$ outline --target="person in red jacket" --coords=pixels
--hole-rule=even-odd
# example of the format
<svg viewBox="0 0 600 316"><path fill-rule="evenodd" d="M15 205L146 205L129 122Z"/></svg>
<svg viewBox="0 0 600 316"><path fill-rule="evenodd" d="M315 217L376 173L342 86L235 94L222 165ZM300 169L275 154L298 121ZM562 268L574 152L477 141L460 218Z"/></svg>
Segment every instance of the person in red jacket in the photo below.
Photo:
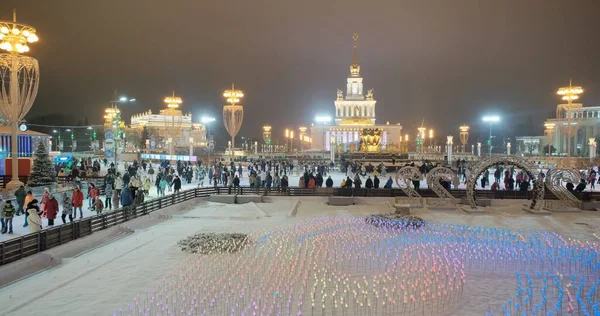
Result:
<svg viewBox="0 0 600 316"><path fill-rule="evenodd" d="M48 226L53 226L54 224L54 219L55 219L57 215L59 210L59 206L58 202L52 194L50 194L49 197L48 201L46 203L46 214L48 221Z"/></svg>
<svg viewBox="0 0 600 316"><path fill-rule="evenodd" d="M77 209L79 209L80 215L80 220L83 216L82 209L83 201L84 197L82 192L78 186L75 186L72 196L73 210L73 217L75 220L77 213Z"/></svg>

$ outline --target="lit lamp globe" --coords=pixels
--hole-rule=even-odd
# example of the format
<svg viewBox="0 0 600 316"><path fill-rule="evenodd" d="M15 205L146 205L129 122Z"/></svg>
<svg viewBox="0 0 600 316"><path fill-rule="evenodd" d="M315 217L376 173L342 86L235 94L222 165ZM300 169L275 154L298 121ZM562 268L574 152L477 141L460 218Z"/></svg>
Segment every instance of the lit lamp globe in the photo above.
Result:
<svg viewBox="0 0 600 316"><path fill-rule="evenodd" d="M232 138L230 147L231 149L231 158L233 159L234 155L235 141L235 137L238 133L240 129L242 124L244 111L243 107L240 103L242 98L244 97L244 93L240 90L236 90L234 85L232 83L232 89L224 91L223 96L226 100L227 104L224 105L223 110L223 118L224 124L228 133Z"/></svg>
<svg viewBox="0 0 600 316"><path fill-rule="evenodd" d="M11 127L12 140L11 144L12 172L12 179L7 185L7 189L15 189L24 183L19 181L18 160L18 126L31 108L38 92L39 78L39 64L35 58L23 55L29 52L29 44L39 41L35 28L25 24L17 23L16 16L16 11L13 11L13 21L0 21L0 86L2 90L0 94L0 112Z"/></svg>
<svg viewBox="0 0 600 316"><path fill-rule="evenodd" d="M270 146L271 142L271 131L272 127L270 125L266 125L262 127L263 131L263 140L265 144L267 147Z"/></svg>

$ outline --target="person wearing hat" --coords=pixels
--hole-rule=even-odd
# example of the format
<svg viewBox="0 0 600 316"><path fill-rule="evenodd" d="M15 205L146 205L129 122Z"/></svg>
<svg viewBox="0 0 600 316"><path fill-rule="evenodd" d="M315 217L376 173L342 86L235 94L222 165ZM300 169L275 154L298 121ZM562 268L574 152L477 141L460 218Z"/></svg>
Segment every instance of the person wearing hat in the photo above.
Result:
<svg viewBox="0 0 600 316"><path fill-rule="evenodd" d="M54 196L53 194L49 194L49 198L47 202L46 203L46 216L48 220L48 226L54 226L54 221L56 218L59 210L59 206L58 202Z"/></svg>
<svg viewBox="0 0 600 316"><path fill-rule="evenodd" d="M30 233L32 233L39 232L42 228L42 223L41 216L42 212L39 207L38 204L38 200L34 198L27 206L27 210L26 210L28 214L27 218L27 222L29 229Z"/></svg>
<svg viewBox="0 0 600 316"><path fill-rule="evenodd" d="M2 234L5 234L7 231L9 234L13 234L13 227L12 222L14 215L16 211L14 206L11 200L6 200L5 204L4 205L0 211L2 212Z"/></svg>

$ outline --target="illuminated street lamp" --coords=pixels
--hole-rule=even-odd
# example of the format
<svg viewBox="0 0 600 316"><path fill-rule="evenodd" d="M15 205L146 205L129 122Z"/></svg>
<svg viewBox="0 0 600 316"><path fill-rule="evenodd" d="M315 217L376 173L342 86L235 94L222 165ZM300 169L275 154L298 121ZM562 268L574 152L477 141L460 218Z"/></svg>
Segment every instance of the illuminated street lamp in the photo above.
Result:
<svg viewBox="0 0 600 316"><path fill-rule="evenodd" d="M453 136L447 136L447 156L448 164L451 165L452 163L452 154L453 140Z"/></svg>
<svg viewBox="0 0 600 316"><path fill-rule="evenodd" d="M234 84L232 84L232 88L224 91L223 96L226 100L227 104L223 108L223 119L225 127L232 139L230 148L231 152L231 160L233 161L234 156L235 138L239 131L241 127L243 119L244 109L242 105L240 104L241 100L244 96L243 90L236 90Z"/></svg>
<svg viewBox="0 0 600 316"><path fill-rule="evenodd" d="M469 132L469 126L465 125L463 125L459 127L460 133L460 139L462 146L462 152L465 153L466 147L467 142L468 144Z"/></svg>
<svg viewBox="0 0 600 316"><path fill-rule="evenodd" d="M24 184L19 181L18 158L18 127L25 116L30 110L37 95L39 82L39 64L35 58L21 55L30 51L28 44L37 42L36 29L26 24L17 23L15 9L12 21L0 21L0 51L4 51L0 56L0 111L11 128L11 153L12 175L11 181L7 185L7 189L15 189Z"/></svg>
<svg viewBox="0 0 600 316"><path fill-rule="evenodd" d="M207 143L208 160L210 164L210 158L212 147L214 147L214 143L211 145L209 141L209 135L208 124L209 124L216 121L217 120L213 117L203 116L200 120L203 125L205 126Z"/></svg>
<svg viewBox="0 0 600 316"><path fill-rule="evenodd" d="M551 154L552 143L554 136L554 132L555 124L553 123L546 123L545 125L544 123L545 129L545 135L548 148L548 156L551 157L552 152Z"/></svg>
<svg viewBox="0 0 600 316"><path fill-rule="evenodd" d="M579 99L579 95L583 93L582 87L578 86L572 86L572 82L570 81L568 86L562 87L558 89L557 94L562 96L562 100L568 102L565 104L559 104L557 107L557 119L562 118L562 113L564 110L567 120L566 124L561 124L560 127L562 131L567 137L567 157L570 162L571 154L571 139L576 135L578 128L576 122L571 122L574 115L573 110L582 108L582 103L574 103L572 102Z"/></svg>
<svg viewBox="0 0 600 316"><path fill-rule="evenodd" d="M265 143L268 152L269 150L270 152L271 144L271 131L272 127L270 125L266 125L262 127L263 131L263 135L262 133L264 143Z"/></svg>
<svg viewBox="0 0 600 316"><path fill-rule="evenodd" d="M492 124L500 121L500 117L498 116L485 116L481 119L485 122L489 123L489 141L488 139L489 153L491 156L492 152Z"/></svg>
<svg viewBox="0 0 600 316"><path fill-rule="evenodd" d="M325 128L326 124L332 121L332 118L329 116L317 116L314 120L318 123L322 123L323 129L323 151L326 151L326 144L327 140L325 139L326 137L326 133Z"/></svg>
<svg viewBox="0 0 600 316"><path fill-rule="evenodd" d="M593 137L592 137L588 139L589 151L589 156L590 162L593 162L594 158L596 157L597 145L596 139Z"/></svg>

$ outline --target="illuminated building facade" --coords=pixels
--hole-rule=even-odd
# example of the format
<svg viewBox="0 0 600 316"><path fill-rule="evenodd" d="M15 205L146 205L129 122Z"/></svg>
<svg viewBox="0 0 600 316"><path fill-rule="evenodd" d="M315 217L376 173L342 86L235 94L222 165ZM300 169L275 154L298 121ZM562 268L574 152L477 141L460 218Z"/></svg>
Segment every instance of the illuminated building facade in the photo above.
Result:
<svg viewBox="0 0 600 316"><path fill-rule="evenodd" d="M365 96L364 92L363 79L360 74L360 66L357 61L356 50L358 35L354 34L354 56L346 86L346 92L338 89L335 103L335 116L334 125L320 125L316 124L311 127L312 150L330 150L332 145L344 151L358 151L366 147L361 145L361 136L364 130L374 134L378 129L381 133L379 140L379 151L389 150L393 151L400 148L402 126L398 124L394 125L376 125L376 101L373 94L373 89L368 90ZM374 151L375 145L369 144L370 151Z"/></svg>

